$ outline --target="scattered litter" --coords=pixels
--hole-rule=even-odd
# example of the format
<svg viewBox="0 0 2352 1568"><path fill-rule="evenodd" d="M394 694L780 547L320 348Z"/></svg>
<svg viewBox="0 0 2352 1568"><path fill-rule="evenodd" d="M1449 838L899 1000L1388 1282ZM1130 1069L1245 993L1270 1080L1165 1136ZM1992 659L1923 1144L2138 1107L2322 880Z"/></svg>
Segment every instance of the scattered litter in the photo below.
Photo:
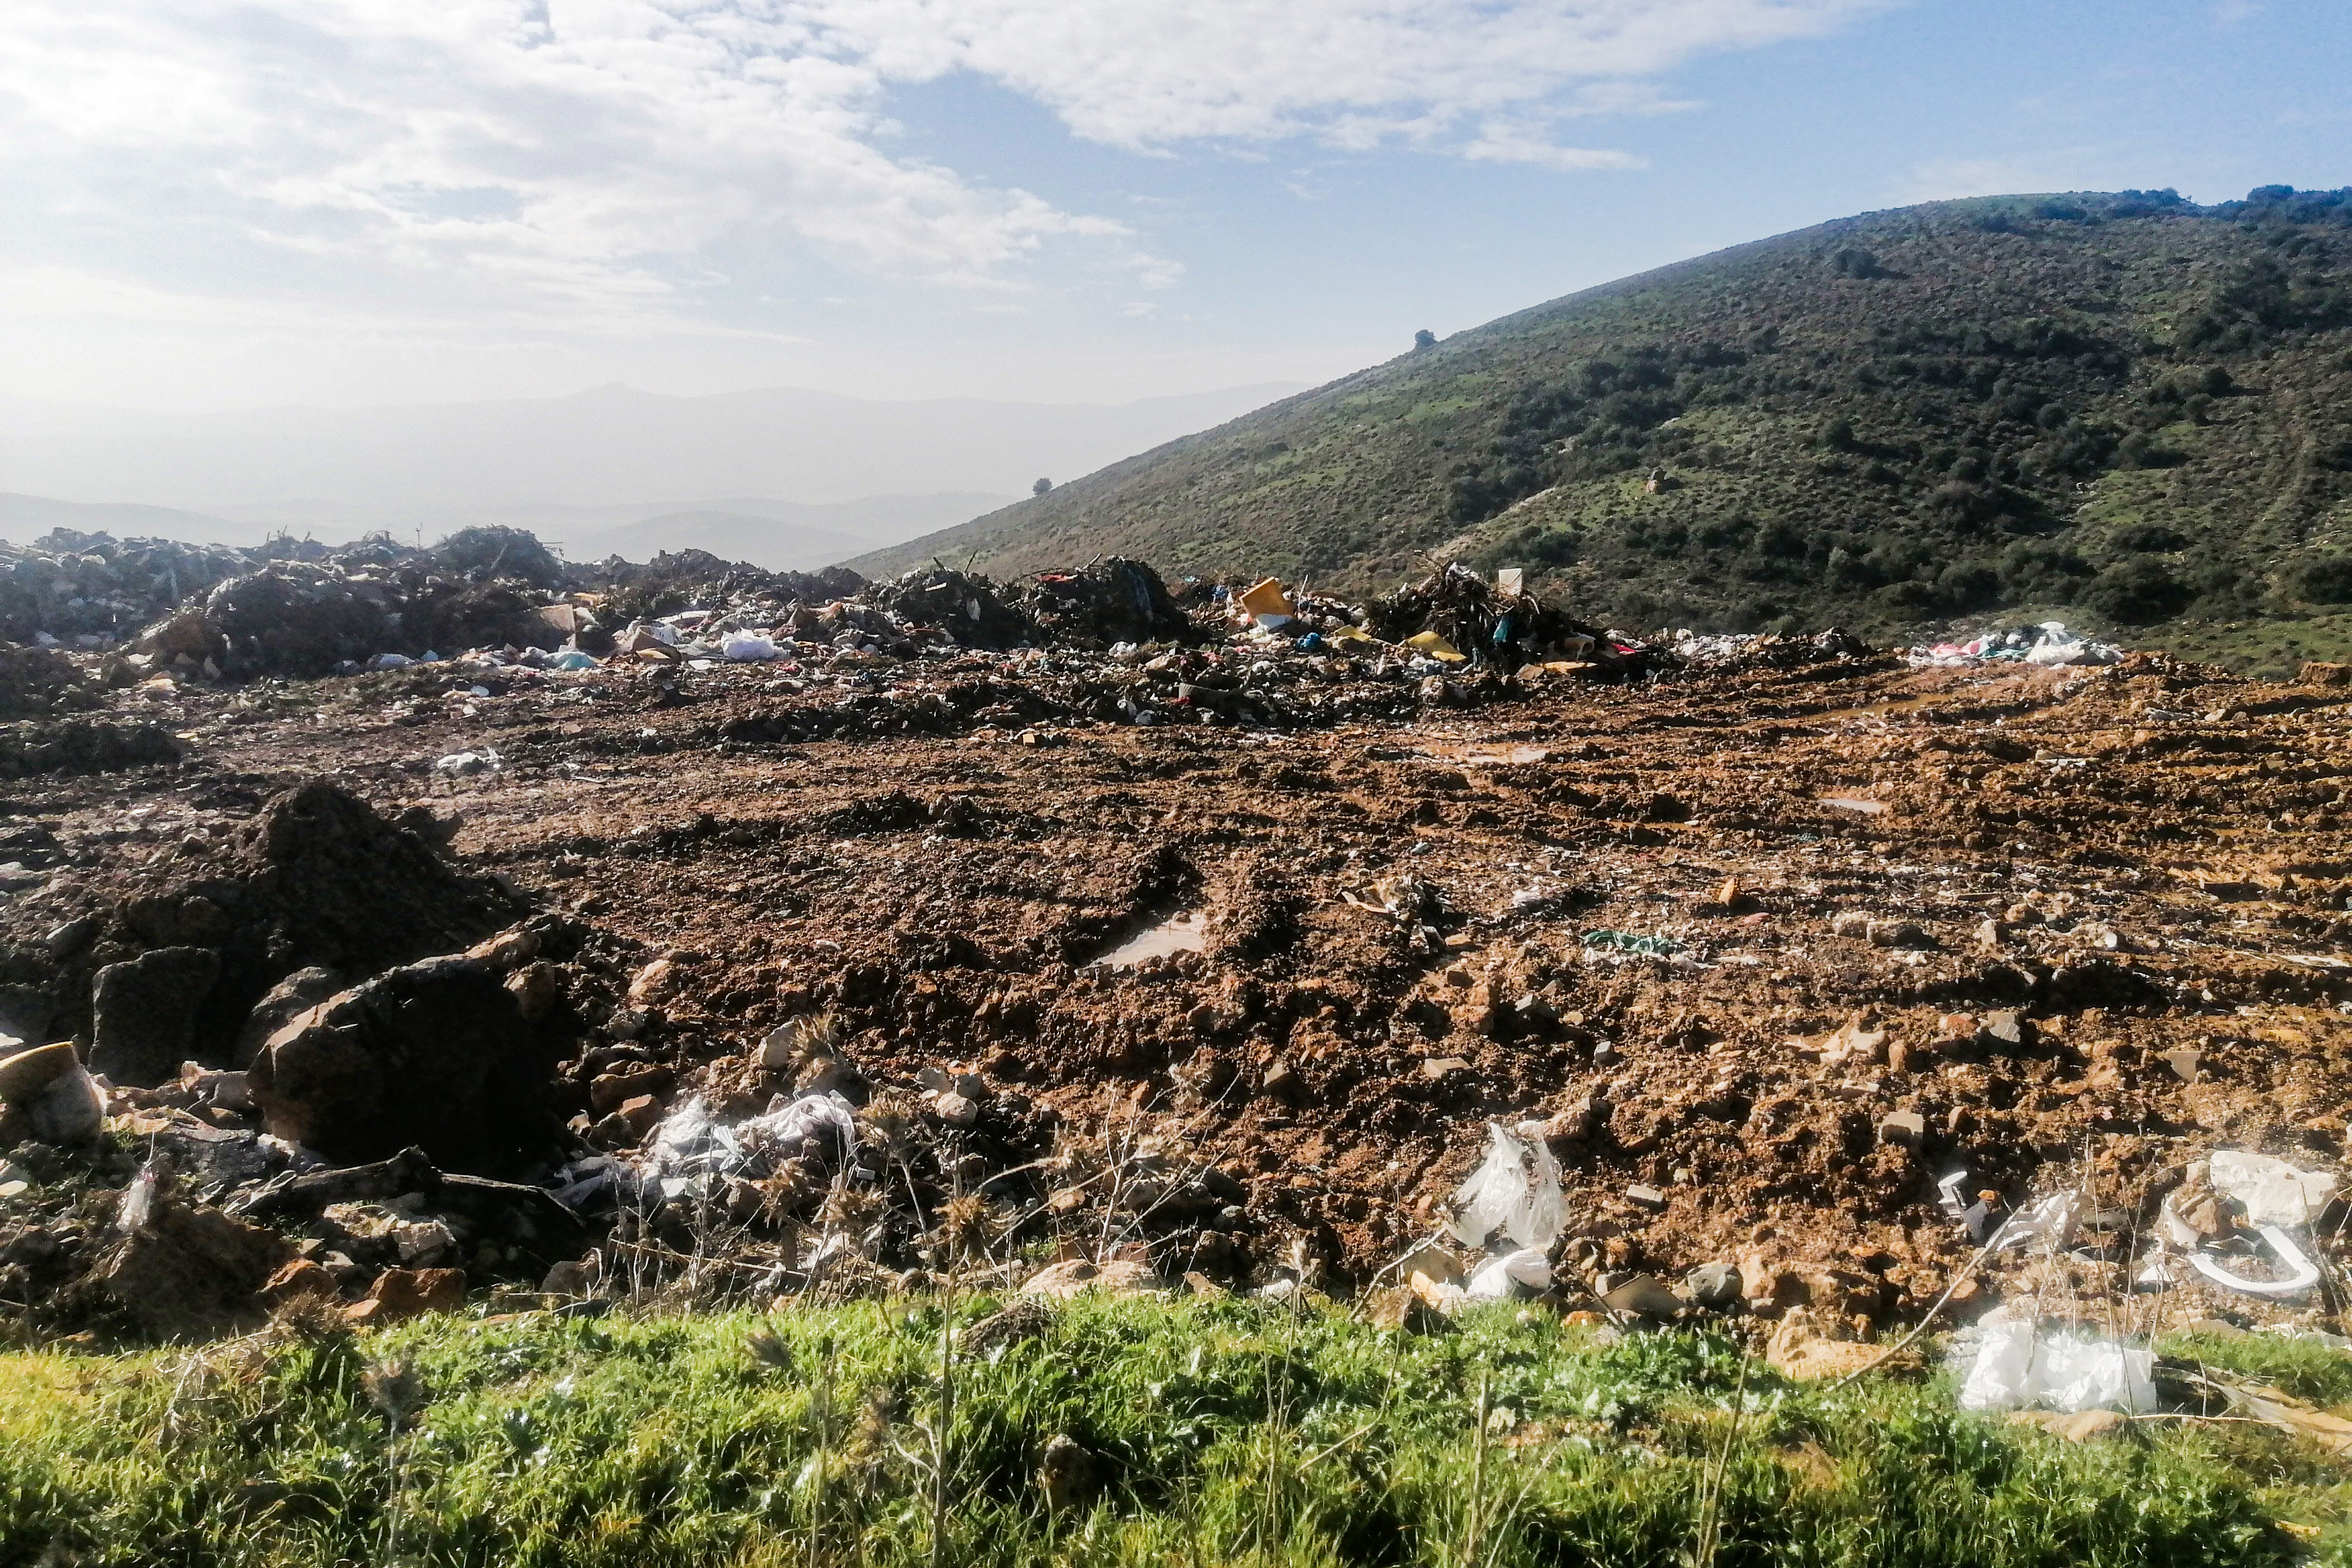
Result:
<svg viewBox="0 0 2352 1568"><path fill-rule="evenodd" d="M2282 1160L2242 1151L2215 1150L2208 1161L2209 1179L2215 1189L2242 1205L2248 1222L2256 1226L2301 1226L2309 1225L2327 1205L2336 1189L2336 1178L2326 1173L2303 1171Z"/></svg>
<svg viewBox="0 0 2352 1568"><path fill-rule="evenodd" d="M2044 666L2105 666L2121 661L2123 652L2111 645L2083 638L2071 632L2063 623L2052 621L2034 626L1991 633L1963 643L1947 643L1913 647L1906 658L1914 668L1966 668L2002 662L2025 662Z"/></svg>
<svg viewBox="0 0 2352 1568"><path fill-rule="evenodd" d="M504 765L502 756L494 750L486 748L480 751L465 751L443 756L432 764L435 773L446 777L467 777L498 771Z"/></svg>
<svg viewBox="0 0 2352 1568"><path fill-rule="evenodd" d="M1489 1261L1472 1276L1465 1289L1466 1297L1475 1300L1498 1300L1509 1299L1517 1293L1516 1287L1536 1293L1550 1288L1553 1275L1544 1252L1531 1247L1509 1252Z"/></svg>
<svg viewBox="0 0 2352 1568"><path fill-rule="evenodd" d="M1489 1121L1489 1149L1483 1163L1454 1195L1454 1234L1467 1246L1482 1246L1499 1230L1522 1248L1548 1249L1566 1222L1566 1200L1561 1190L1559 1167L1545 1140L1522 1141L1499 1121Z"/></svg>
<svg viewBox="0 0 2352 1568"><path fill-rule="evenodd" d="M2109 1341L2062 1334L2042 1336L2033 1321L1983 1321L1959 1337L1953 1361L1966 1371L1958 1403L1969 1410L2016 1410L2039 1406L2070 1414L2094 1408L2117 1408L2135 1415L2155 1409L2154 1352Z"/></svg>
<svg viewBox="0 0 2352 1568"><path fill-rule="evenodd" d="M1589 952L1615 953L1642 957L1670 958L1684 952L1686 945L1673 937L1662 933L1647 935L1614 930L1591 930L1584 932L1580 939L1582 947Z"/></svg>
<svg viewBox="0 0 2352 1568"><path fill-rule="evenodd" d="M2201 1250L2191 1254L2191 1262L2202 1275L2225 1288L2242 1293L2273 1298L2294 1296L2311 1289L2319 1283L2319 1270L2285 1231L2274 1224L2259 1226L2260 1237L2289 1271L2288 1279L2273 1281L2253 1281L2221 1268L2212 1257Z"/></svg>

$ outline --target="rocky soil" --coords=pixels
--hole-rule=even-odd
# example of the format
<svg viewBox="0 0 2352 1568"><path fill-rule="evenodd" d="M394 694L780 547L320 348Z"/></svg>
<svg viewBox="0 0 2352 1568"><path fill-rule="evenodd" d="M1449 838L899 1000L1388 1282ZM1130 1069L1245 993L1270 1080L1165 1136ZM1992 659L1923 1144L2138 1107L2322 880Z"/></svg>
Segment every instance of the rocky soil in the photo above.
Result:
<svg viewBox="0 0 2352 1568"><path fill-rule="evenodd" d="M1037 1245L1232 1285L1363 1283L1431 1232L1497 1121L1540 1134L1561 1163L1571 1218L1554 1259L1571 1294L1601 1275L1733 1264L1750 1304L1863 1331L1916 1316L1948 1290L1960 1316L2019 1291L2113 1314L2156 1209L2210 1148L2256 1148L2332 1171L2352 1111L2352 687L2260 685L2144 655L2107 668L1919 669L1853 654L1606 684L1539 669L1414 701L1317 705L1311 671L1289 689L1298 727L1103 721L1034 653L898 661L844 654L823 674L739 666L470 675L427 667L306 684L146 680L77 721L170 738L177 758L13 780L0 806L0 1026L29 1042L76 1037L240 1068L269 1030L341 987L519 929L464 977L520 1043L493 1068L407 1039L372 1093L410 1129L464 1126L448 1169L561 1186L593 1150L627 1158L689 1098L740 1118L791 1088L843 1088L906 1169L907 1214L860 1213L815 1142L724 1205L772 1284L805 1266L809 1237L847 1233L879 1268L936 1267ZM121 1161L0 1202L0 1299L34 1311L129 1176ZM2090 1177L2093 1223L2072 1252L1983 1257L1938 1187L2000 1211ZM117 1132L192 1124L245 1137L255 1111L117 1080ZM485 1240L461 1217L441 1258L528 1285L566 1248ZM624 1214L600 1256L682 1256L704 1232L646 1213ZM341 1006L339 1028L399 1032L411 970ZM2278 1315L2189 1278L2162 1310ZM541 1121L480 1105L527 1070L549 1084ZM110 1023L98 971L136 962L121 994L171 1016ZM54 1175L58 1155L0 1132L0 1152ZM307 969L326 973L256 1025L252 1009ZM351 1225L302 1254L352 1265Z"/></svg>

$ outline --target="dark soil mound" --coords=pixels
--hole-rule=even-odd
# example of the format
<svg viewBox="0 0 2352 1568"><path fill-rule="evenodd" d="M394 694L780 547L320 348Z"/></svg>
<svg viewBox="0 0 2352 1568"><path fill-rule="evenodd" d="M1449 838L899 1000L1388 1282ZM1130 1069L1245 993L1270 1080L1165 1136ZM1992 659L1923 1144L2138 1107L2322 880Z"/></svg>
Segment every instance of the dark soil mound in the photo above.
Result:
<svg viewBox="0 0 2352 1568"><path fill-rule="evenodd" d="M15 779L41 774L102 773L170 763L180 760L181 747L171 734L154 726L76 720L49 722L29 722L0 730L0 778Z"/></svg>
<svg viewBox="0 0 2352 1568"><path fill-rule="evenodd" d="M354 974L464 947L511 921L518 911L510 898L488 884L459 875L420 836L385 821L367 804L328 781L316 780L274 798L248 830L233 856L243 870L243 906L268 911L270 951L284 957L282 973L314 964Z"/></svg>
<svg viewBox="0 0 2352 1568"><path fill-rule="evenodd" d="M78 673L70 660L56 650L36 647L0 647L0 717L37 717L47 715L72 702L73 697L81 693Z"/></svg>

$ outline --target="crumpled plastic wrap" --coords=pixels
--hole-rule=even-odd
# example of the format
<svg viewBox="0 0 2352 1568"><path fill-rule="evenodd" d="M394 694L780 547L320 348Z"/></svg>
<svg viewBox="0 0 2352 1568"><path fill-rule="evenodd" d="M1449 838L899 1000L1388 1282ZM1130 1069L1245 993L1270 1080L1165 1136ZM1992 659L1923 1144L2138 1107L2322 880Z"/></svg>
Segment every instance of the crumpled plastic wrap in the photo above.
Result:
<svg viewBox="0 0 2352 1568"><path fill-rule="evenodd" d="M2309 1225L2326 1205L2336 1190L2336 1178L2330 1173L2304 1171L2282 1160L2245 1151L2220 1150L2209 1156L2208 1170L2212 1187L2241 1203L2250 1226L2301 1226Z"/></svg>
<svg viewBox="0 0 2352 1568"><path fill-rule="evenodd" d="M1523 1141L1499 1122L1489 1122L1490 1143L1486 1159L1454 1194L1453 1233L1465 1245L1481 1246L1497 1231L1504 1233L1520 1248L1547 1249L1566 1223L1567 1209L1559 1164L1543 1140Z"/></svg>
<svg viewBox="0 0 2352 1568"><path fill-rule="evenodd" d="M1958 1403L1968 1410L2010 1410L2039 1406L2072 1414L2093 1408L2113 1408L2137 1414L2155 1409L2154 1353L2112 1342L2068 1335L2042 1336L2032 1321L1980 1323L1953 1358L1965 1372Z"/></svg>

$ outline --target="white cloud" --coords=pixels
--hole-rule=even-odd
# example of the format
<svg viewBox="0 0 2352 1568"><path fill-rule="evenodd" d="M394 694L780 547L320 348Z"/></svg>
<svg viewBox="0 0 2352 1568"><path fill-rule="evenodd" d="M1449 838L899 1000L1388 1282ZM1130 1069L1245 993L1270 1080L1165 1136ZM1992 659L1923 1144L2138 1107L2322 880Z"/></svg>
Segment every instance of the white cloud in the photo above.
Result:
<svg viewBox="0 0 2352 1568"><path fill-rule="evenodd" d="M1470 160L1528 164L1566 172L1610 169L1636 169L1645 166L1645 160L1623 152L1559 146L1536 131L1495 121L1485 125L1475 139L1464 145L1463 155Z"/></svg>
<svg viewBox="0 0 2352 1568"><path fill-rule="evenodd" d="M713 298L804 297L807 271L826 269L1001 293L1036 288L1028 263L1062 254L1098 288L1166 289L1182 272L1132 226L905 152L888 113L893 90L964 72L1044 104L1077 137L1157 156L1204 145L1228 156L1260 156L1286 142L1357 153L1391 147L1566 172L1641 166L1629 153L1557 143L1557 122L1689 108L1661 94L1654 79L1695 56L1818 34L1893 0L13 0L0 42L0 266L82 275L152 300L250 298L364 321L570 323L593 332L717 331Z"/></svg>
<svg viewBox="0 0 2352 1568"><path fill-rule="evenodd" d="M1896 192L1904 204L1977 196L2042 192L2091 187L2059 172L2062 163L2046 157L2023 158L1949 156L1927 161L1913 167Z"/></svg>

